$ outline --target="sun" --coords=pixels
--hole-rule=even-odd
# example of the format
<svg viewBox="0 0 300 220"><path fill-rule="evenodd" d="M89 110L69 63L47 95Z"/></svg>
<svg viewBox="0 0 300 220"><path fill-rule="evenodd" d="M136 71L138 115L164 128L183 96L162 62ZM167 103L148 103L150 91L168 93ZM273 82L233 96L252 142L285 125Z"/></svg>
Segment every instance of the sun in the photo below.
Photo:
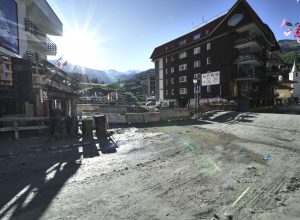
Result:
<svg viewBox="0 0 300 220"><path fill-rule="evenodd" d="M66 32L63 37L61 45L60 52L64 59L73 64L74 64L86 67L98 67L101 61L99 57L100 50L100 46L99 44L100 40L91 32L76 30L77 31Z"/></svg>

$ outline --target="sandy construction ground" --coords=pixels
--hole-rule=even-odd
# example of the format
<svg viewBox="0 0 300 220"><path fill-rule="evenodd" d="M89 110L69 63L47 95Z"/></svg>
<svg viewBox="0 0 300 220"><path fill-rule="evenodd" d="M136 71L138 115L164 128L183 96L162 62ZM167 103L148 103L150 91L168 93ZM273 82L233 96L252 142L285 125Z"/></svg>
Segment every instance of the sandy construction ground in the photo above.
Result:
<svg viewBox="0 0 300 220"><path fill-rule="evenodd" d="M294 115L264 114L225 112L212 114L207 120L169 122L110 129L111 138L99 144L95 141L75 140L51 141L46 138L34 138L11 142L0 142L0 219L211 219L216 218L227 219L226 215L232 215L234 219L300 219L300 116ZM115 153L106 154L103 149L114 144L117 146Z"/></svg>

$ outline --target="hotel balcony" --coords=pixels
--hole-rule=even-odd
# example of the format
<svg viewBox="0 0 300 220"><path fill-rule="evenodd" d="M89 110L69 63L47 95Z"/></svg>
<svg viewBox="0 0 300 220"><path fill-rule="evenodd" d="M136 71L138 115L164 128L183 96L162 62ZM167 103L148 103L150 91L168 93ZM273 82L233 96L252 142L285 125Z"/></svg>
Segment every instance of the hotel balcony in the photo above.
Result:
<svg viewBox="0 0 300 220"><path fill-rule="evenodd" d="M263 80L264 78L264 73L261 71L257 71L251 72L253 71L249 71L247 72L239 72L237 75L237 76L236 80L239 81L249 81L258 82Z"/></svg>
<svg viewBox="0 0 300 220"><path fill-rule="evenodd" d="M246 54L242 55L239 55L237 59L234 62L234 64L238 64L240 65L247 64L251 64L255 66L260 66L264 65L264 61L263 61L262 57L256 54Z"/></svg>
<svg viewBox="0 0 300 220"><path fill-rule="evenodd" d="M267 64L274 66L279 66L283 64L283 63L282 59L277 55L273 54L271 56L270 54L268 61L267 59Z"/></svg>
<svg viewBox="0 0 300 220"><path fill-rule="evenodd" d="M39 27L40 30L44 33L55 36L62 36L63 30L63 25L53 10L47 2L46 0L26 0L26 16L32 21L34 21L35 25Z"/></svg>
<svg viewBox="0 0 300 220"><path fill-rule="evenodd" d="M235 41L234 44L234 48L238 49L242 49L249 48L257 49L257 50L262 48L261 41L260 43L259 37L255 36L251 36L247 37L241 38Z"/></svg>
<svg viewBox="0 0 300 220"><path fill-rule="evenodd" d="M28 41L35 45L36 47L40 48L41 51L48 55L56 55L57 49L57 48L56 44L51 41L46 35L45 33L44 33L34 24L27 18L25 18L25 30L28 34Z"/></svg>
<svg viewBox="0 0 300 220"><path fill-rule="evenodd" d="M38 62L39 58L37 53L34 53L30 51L26 51L26 54L24 56L25 59L29 60L33 63L34 63Z"/></svg>

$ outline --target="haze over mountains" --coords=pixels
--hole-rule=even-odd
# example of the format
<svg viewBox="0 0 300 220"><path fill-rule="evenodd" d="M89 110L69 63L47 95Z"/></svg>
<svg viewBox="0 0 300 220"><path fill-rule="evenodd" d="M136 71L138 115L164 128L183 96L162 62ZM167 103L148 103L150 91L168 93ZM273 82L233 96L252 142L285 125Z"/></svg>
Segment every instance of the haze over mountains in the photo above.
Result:
<svg viewBox="0 0 300 220"><path fill-rule="evenodd" d="M95 69L78 66L73 65L68 63L68 67L64 67L64 71L68 72L70 75L74 75L74 77L83 82L89 82L89 81L97 79L98 82L101 83L109 84L114 83L120 80L127 80L134 76L136 74L142 72L137 70L132 70L124 72L120 72L116 70L110 69L112 70L97 70Z"/></svg>
<svg viewBox="0 0 300 220"><path fill-rule="evenodd" d="M87 83L91 81L96 79L100 83L110 84L114 83L118 81L127 80L132 78L136 75L142 72L143 71L137 70L129 70L125 72L121 72L113 69L107 70L98 70L90 68L79 66L68 62L67 66L64 67L63 70L71 75L75 78L84 83ZM56 62L54 61L49 61L54 64Z"/></svg>

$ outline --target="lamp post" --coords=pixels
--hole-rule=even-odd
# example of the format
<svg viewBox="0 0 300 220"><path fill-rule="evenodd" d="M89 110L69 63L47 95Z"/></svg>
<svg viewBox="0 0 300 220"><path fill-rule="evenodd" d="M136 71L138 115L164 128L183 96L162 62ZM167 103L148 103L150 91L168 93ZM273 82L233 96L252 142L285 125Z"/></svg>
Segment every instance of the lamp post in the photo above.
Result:
<svg viewBox="0 0 300 220"><path fill-rule="evenodd" d="M196 90L198 79L196 78L193 79L194 87L194 101L195 99L194 108L194 118L196 118L196 112L197 98L196 99L197 91Z"/></svg>

